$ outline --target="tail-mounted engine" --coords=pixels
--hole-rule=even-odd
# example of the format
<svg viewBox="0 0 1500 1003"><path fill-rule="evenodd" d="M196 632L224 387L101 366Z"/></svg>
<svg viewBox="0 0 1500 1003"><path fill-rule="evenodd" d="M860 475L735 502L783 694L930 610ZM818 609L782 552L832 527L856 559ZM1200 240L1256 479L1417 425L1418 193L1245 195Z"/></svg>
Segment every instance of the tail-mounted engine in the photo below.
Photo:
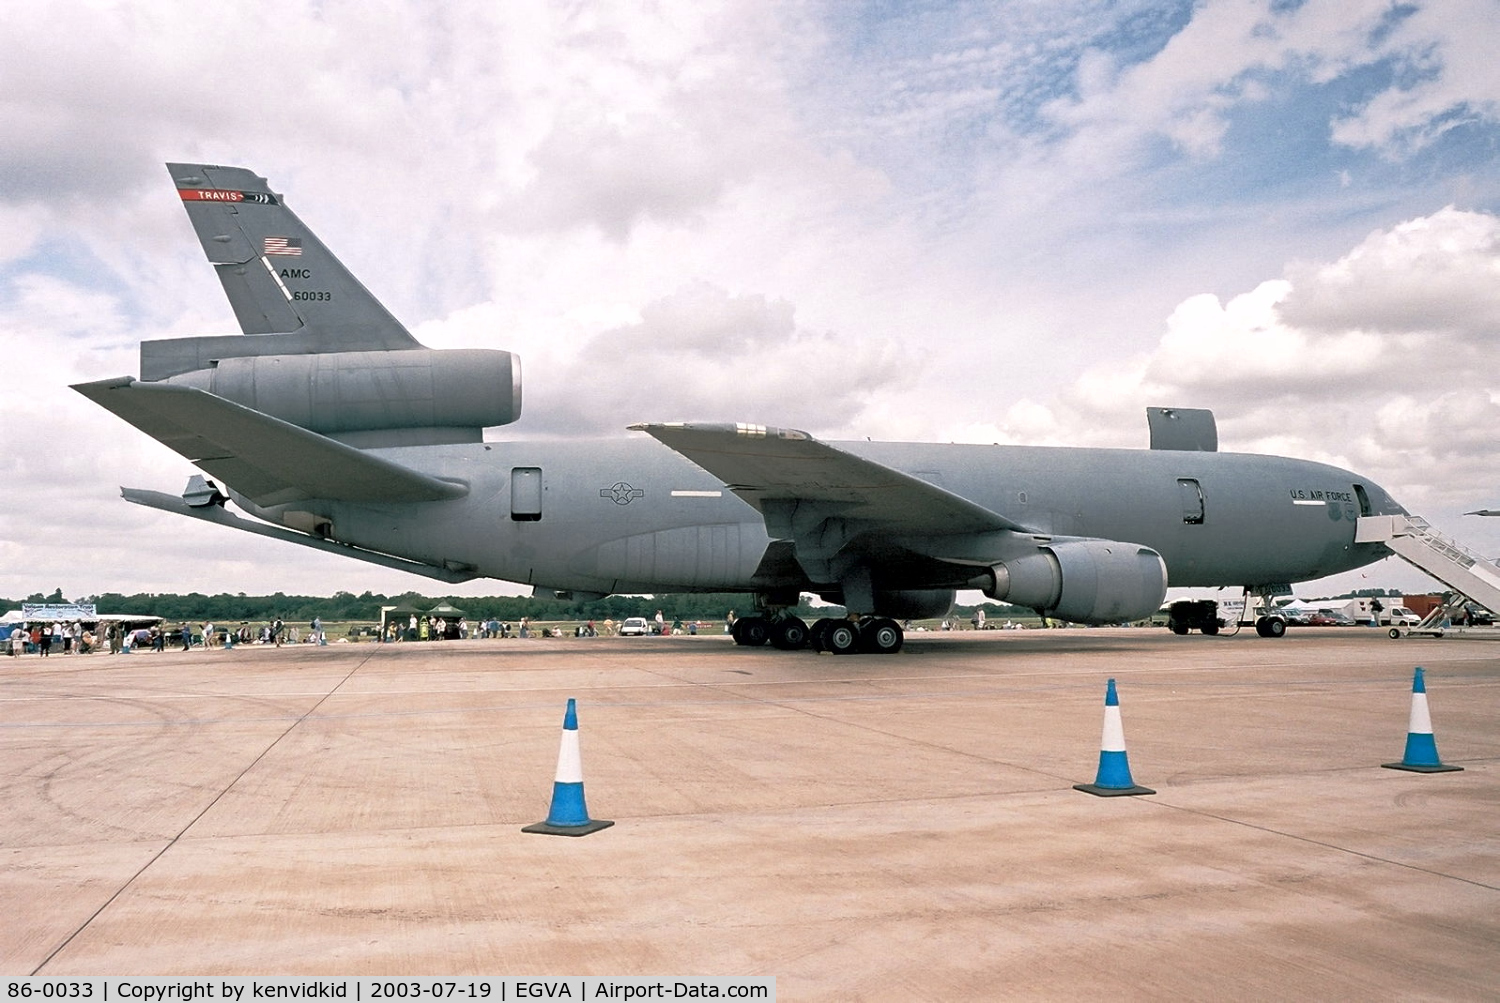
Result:
<svg viewBox="0 0 1500 1003"><path fill-rule="evenodd" d="M521 415L520 360L506 351L475 349L367 351L223 358L211 367L171 377L168 382L192 386L296 425L359 446L432 444L481 441L483 428L511 423Z"/></svg>
<svg viewBox="0 0 1500 1003"><path fill-rule="evenodd" d="M982 590L992 599L1029 607L1068 621L1094 624L1115 623L1148 617L1159 610L1167 589L1167 568L1156 551L1141 545L1096 539L1053 540L1033 553L992 566L989 585Z"/></svg>

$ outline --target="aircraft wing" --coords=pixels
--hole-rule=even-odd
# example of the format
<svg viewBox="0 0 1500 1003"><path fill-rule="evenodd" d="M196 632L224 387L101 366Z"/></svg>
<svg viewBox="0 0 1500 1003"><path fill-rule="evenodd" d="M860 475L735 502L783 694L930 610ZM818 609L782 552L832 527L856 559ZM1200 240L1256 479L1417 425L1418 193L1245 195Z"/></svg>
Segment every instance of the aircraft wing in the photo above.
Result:
<svg viewBox="0 0 1500 1003"><path fill-rule="evenodd" d="M434 478L198 389L179 385L145 382L123 377L76 385L72 388L177 452L258 505L267 506L313 498L379 503L431 501L460 497L468 491L465 486Z"/></svg>
<svg viewBox="0 0 1500 1003"><path fill-rule="evenodd" d="M877 526L885 533L921 535L973 534L1005 530L1029 532L1025 527L932 483L817 440L805 432L759 425L649 423L629 426L633 430L644 431L722 480L729 489L765 515L774 536L779 534L771 524L787 503L810 503L823 514Z"/></svg>

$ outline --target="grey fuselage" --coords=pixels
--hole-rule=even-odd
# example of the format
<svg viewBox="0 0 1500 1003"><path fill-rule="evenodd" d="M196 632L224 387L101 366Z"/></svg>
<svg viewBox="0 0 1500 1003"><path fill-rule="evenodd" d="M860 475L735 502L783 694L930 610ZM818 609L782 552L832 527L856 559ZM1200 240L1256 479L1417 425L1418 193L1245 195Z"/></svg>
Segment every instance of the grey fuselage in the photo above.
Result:
<svg viewBox="0 0 1500 1003"><path fill-rule="evenodd" d="M701 468L650 438L506 442L374 450L398 464L468 485L468 495L455 500L397 505L310 501L285 507L314 513L331 539L428 563L471 567L478 575L562 591L621 593L715 591L826 590L832 583L810 581L797 569L765 561L771 544L762 515ZM1389 555L1384 546L1354 543L1356 518L1405 512L1375 483L1330 465L1283 457L1213 452L877 442L831 442L833 446L923 479L1000 514L1039 536L1093 537L1146 545L1162 555L1172 586L1260 586L1308 580L1357 568ZM967 539L962 548L975 564L1004 553L1007 544ZM901 580L901 589L961 587L966 583L949 569L932 581ZM285 521L282 511L237 502L271 521Z"/></svg>

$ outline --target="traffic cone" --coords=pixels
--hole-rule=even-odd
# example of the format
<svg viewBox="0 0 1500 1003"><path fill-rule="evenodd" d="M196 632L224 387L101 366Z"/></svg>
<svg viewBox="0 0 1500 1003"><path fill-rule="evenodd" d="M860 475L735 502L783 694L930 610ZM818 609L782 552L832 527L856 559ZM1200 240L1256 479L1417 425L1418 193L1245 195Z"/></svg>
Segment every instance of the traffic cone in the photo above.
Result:
<svg viewBox="0 0 1500 1003"><path fill-rule="evenodd" d="M1107 685L1100 757L1096 780L1093 784L1074 785L1074 789L1104 797L1151 794L1157 791L1134 784L1128 764L1115 680L1110 678Z"/></svg>
<svg viewBox="0 0 1500 1003"><path fill-rule="evenodd" d="M585 802L575 698L568 699L550 809L547 820L523 828L523 832L573 836L583 836L614 825L614 821L589 819Z"/></svg>
<svg viewBox="0 0 1500 1003"><path fill-rule="evenodd" d="M1404 755L1402 762L1381 764L1385 768L1396 769L1422 773L1462 771L1462 767L1443 764L1439 758L1435 743L1426 695L1424 669L1419 666L1415 667L1409 725Z"/></svg>

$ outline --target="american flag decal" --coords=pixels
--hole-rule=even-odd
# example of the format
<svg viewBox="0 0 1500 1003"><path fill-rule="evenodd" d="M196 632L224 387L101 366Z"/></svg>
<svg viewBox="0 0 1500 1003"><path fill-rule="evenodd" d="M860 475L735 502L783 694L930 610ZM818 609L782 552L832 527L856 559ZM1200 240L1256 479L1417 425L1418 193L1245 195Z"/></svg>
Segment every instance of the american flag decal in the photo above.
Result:
<svg viewBox="0 0 1500 1003"><path fill-rule="evenodd" d="M298 237L265 237L264 242L264 254L269 255L300 255L302 251L302 239Z"/></svg>

